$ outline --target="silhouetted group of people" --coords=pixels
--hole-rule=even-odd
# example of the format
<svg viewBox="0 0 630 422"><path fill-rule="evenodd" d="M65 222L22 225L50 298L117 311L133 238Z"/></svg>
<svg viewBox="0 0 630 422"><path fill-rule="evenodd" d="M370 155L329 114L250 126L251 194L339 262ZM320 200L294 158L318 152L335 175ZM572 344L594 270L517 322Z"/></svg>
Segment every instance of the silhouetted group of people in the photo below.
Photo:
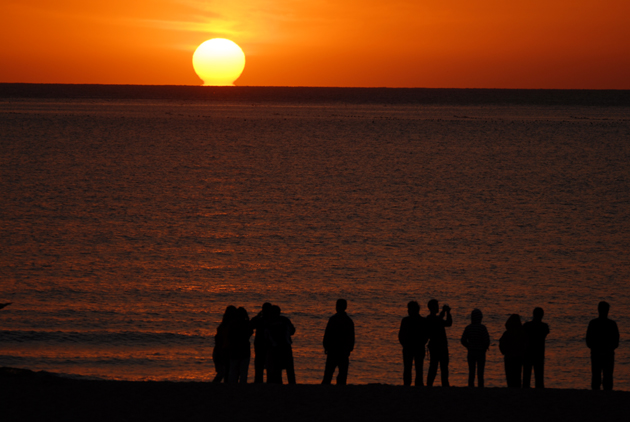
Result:
<svg viewBox="0 0 630 422"><path fill-rule="evenodd" d="M432 387L439 366L441 373L441 383L443 387L449 387L449 355L447 338L445 328L452 326L452 318L449 305L444 305L440 313L438 301L433 299L428 302L429 314L425 319L419 314L420 306L415 300L408 303L408 316L402 320L399 332L399 340L403 348L403 384L407 386L411 385L412 366L415 362L416 374L414 385L423 387L423 362L425 355L425 346L427 342L430 355L427 379L427 386ZM512 314L506 323L506 330L500 340L500 349L504 357L506 378L508 387L521 387L521 374L525 368L523 387L529 387L532 366L536 375L536 388L543 388L545 339L549 331L548 324L542 323L543 311L540 307L534 310L534 319L521 327L520 315ZM490 346L490 336L486 326L482 324L483 315L480 309L474 309L471 313L471 321L462 334L460 341L467 350L467 361L469 369L468 386L473 388L476 377L478 387L484 387L484 378L486 353Z"/></svg>
<svg viewBox="0 0 630 422"><path fill-rule="evenodd" d="M415 386L422 386L423 362L425 355L425 346L427 342L430 355L427 386L432 386L439 366L441 373L442 386L448 387L448 347L445 329L453 324L448 305L443 306L442 311L438 314L439 306L437 300L433 299L428 302L429 314L426 318L420 317L418 301L408 302L408 316L402 319L399 334L399 340L403 348L403 385L411 385L412 365L416 368ZM548 324L542 322L544 310L538 306L533 312L532 320L522 324L519 314L511 314L505 324L506 329L499 341L499 348L504 357L504 364L507 387L512 388L530 388L532 371L535 377L535 388L544 388L545 344L546 338L550 331ZM613 390L614 351L619 346L619 331L616 323L608 318L610 306L607 302L600 302L598 306L599 317L591 321L588 327L586 338L587 345L591 350L592 376L592 390L599 390L602 385L604 390ZM476 377L478 387L483 387L486 353L490 346L490 336L486 327L482 323L483 315L480 309L474 309L471 313L471 323L465 329L460 340L462 345L467 348L467 360L469 368L468 386L473 388Z"/></svg>
<svg viewBox="0 0 630 422"><path fill-rule="evenodd" d="M255 371L254 382L261 383L265 381L265 371L267 383L282 384L282 371L286 371L287 383L296 384L291 338L295 333L295 328L290 319L281 314L280 306L264 303L260 312L250 320L247 312L243 307L228 306L217 329L213 357L216 373L213 382L246 383L251 353L249 340L254 333L254 367ZM335 371L338 368L337 385L345 385L347 379L350 354L354 348L354 323L345 311L347 307L347 300L339 299L336 304L336 314L330 318L323 339L324 349L327 356L323 384L330 384Z"/></svg>
<svg viewBox="0 0 630 422"><path fill-rule="evenodd" d="M292 384L296 383L291 343L295 327L276 305L265 303L260 313L250 320L245 309L228 306L216 333L213 357L217 374L213 382L246 383L250 354L249 339L255 331L255 382L263 382L266 370L268 383L282 383L282 371L286 370L287 382ZM420 306L416 300L407 304L407 316L402 319L398 335L403 350L403 385L412 385L412 372L415 365L414 385L423 386L423 368L426 350L430 351L426 387L432 387L439 368L442 387L449 387L449 353L446 329L453 324L450 307L446 304L440 309L438 301L432 298L427 305L429 313L426 317L420 316ZM532 320L522 324L519 314L511 314L504 325L506 329L499 341L499 349L503 356L506 380L508 388L529 388L533 371L536 388L544 388L545 342L550 330L548 324L543 322L544 310L538 306L533 312ZM336 385L346 385L351 353L354 349L355 341L354 323L346 312L347 300L339 299L336 303L336 313L330 317L324 333L323 342L326 360L322 384L330 384L337 369ZM610 306L606 301L598 304L599 317L589 323L586 338L587 345L591 350L592 376L592 389L611 390L613 386L614 352L619 344L619 331L616 323L608 318ZM469 369L468 386L474 387L476 378L478 387L484 387L484 375L487 352L491 344L489 332L484 324L482 310L474 309L471 313L471 323L464 329L460 341L467 350L467 361Z"/></svg>
<svg viewBox="0 0 630 422"><path fill-rule="evenodd" d="M430 356L427 380L427 386L433 385L439 367L443 386L449 386L448 378L449 374L448 368L449 362L448 342L445 328L452 326L452 318L449 305L444 305L440 313L438 300L433 299L428 302L429 314L426 318L419 315L420 305L415 300L408 303L408 316L402 319L399 334L399 341L403 348L403 383L407 386L411 385L412 368L415 363L415 374L414 385L423 387L423 367L425 355L425 346L427 342Z"/></svg>
<svg viewBox="0 0 630 422"><path fill-rule="evenodd" d="M266 302L259 313L250 320L247 312L244 307L237 308L231 305L227 307L222 320L217 329L213 353L216 375L213 382L246 383L251 356L250 339L255 332L254 346L255 356L254 360L255 382L263 382L265 369L267 373L267 383L282 383L282 371L285 370L288 383L292 384L296 383L293 361L291 336L295 333L295 328L288 317L282 315L280 307Z"/></svg>

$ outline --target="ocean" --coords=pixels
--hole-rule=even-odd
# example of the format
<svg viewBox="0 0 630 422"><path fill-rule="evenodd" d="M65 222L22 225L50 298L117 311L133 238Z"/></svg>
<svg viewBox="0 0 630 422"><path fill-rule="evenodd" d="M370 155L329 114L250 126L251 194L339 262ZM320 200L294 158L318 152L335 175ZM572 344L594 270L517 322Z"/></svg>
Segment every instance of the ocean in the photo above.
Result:
<svg viewBox="0 0 630 422"><path fill-rule="evenodd" d="M296 327L293 346L298 383L320 383L324 370L323 331L338 298L345 298L358 333L347 382L402 384L402 352L396 336L408 301L417 299L425 316L429 298L452 307L454 325L448 329L451 385L467 385L466 351L459 341L473 308L481 309L492 340L486 367L486 387L505 386L503 361L497 345L509 315L516 312L529 321L535 306L543 307L551 331L547 339L546 387L590 389L590 356L584 340L588 322L597 316L597 302L607 300L622 335L616 355L615 389L630 391L630 99L629 91L550 91L171 87L19 85L0 85L0 302L14 302L0 312L0 365L99 379L130 380L210 381L215 373L212 361L213 336L227 305L244 306L252 318L266 301L279 305Z"/></svg>

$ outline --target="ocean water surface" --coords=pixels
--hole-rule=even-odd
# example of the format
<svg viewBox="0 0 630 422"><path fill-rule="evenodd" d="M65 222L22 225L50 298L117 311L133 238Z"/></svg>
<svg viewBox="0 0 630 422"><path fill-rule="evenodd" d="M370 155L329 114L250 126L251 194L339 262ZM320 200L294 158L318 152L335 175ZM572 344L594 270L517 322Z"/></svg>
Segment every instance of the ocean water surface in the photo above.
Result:
<svg viewBox="0 0 630 422"><path fill-rule="evenodd" d="M467 385L466 352L458 341L474 307L480 308L493 340L486 367L486 386L505 386L499 342L508 315L518 313L528 321L535 306L542 306L551 329L547 342L546 386L556 388L590 388L590 358L583 337L601 299L612 303L610 317L618 322L622 338L616 357L615 388L630 391L630 107L513 104L481 105L284 101L222 101L138 99L41 99L0 98L0 302L14 302L0 312L0 365L108 379L139 380L211 380L215 373L211 357L215 330L227 305L244 306L253 317L265 300L279 305L297 328L293 345L298 383L320 383L326 358L320 340L337 298L346 297L357 332L357 346L351 357L349 383L402 383L402 355L396 336L409 299L419 300L424 315L431 297L452 306L454 323L449 329L451 385Z"/></svg>

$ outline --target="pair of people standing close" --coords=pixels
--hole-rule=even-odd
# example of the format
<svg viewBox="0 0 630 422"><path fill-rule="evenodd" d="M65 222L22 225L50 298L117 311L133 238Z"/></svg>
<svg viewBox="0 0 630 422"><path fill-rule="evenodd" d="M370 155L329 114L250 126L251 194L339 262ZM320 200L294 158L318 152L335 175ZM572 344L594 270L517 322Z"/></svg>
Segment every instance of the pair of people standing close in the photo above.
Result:
<svg viewBox="0 0 630 422"><path fill-rule="evenodd" d="M218 327L215 337L215 344L212 357L215 365L216 375L213 382L218 383L222 381L230 383L246 383L247 379L249 363L251 354L249 340L253 331L250 326L249 316L244 307L237 308L231 305L226 308L221 322Z"/></svg>
<svg viewBox="0 0 630 422"><path fill-rule="evenodd" d="M550 331L548 324L542 322L544 312L542 308L538 307L534 309L532 321L521 324L520 314L512 314L508 319L505 325L506 329L499 342L499 348L504 357L504 361L507 384L508 388L530 388L532 369L535 376L535 388L544 388L544 374L545 344L546 338Z"/></svg>
<svg viewBox="0 0 630 422"><path fill-rule="evenodd" d="M420 305L415 300L408 303L408 316L402 319L399 334L399 341L403 348L403 383L407 386L411 385L412 369L415 362L416 375L413 383L417 386L423 386L423 364L425 356L425 345L428 341L428 347L430 355L429 367L427 379L427 386L432 387L439 367L440 369L442 386L449 387L448 379L449 373L448 368L449 360L448 343L445 328L452 326L452 318L449 305L444 305L439 315L439 304L437 300L433 299L428 302L429 314L425 319L419 315Z"/></svg>
<svg viewBox="0 0 630 422"><path fill-rule="evenodd" d="M264 302L261 312L251 320L251 327L256 333L254 341L255 358L254 363L255 374L254 383L260 383L264 382L264 372L267 371L267 383L282 384L282 371L285 370L288 384L295 384L296 380L291 337L295 334L296 330L290 319L282 314L279 306Z"/></svg>

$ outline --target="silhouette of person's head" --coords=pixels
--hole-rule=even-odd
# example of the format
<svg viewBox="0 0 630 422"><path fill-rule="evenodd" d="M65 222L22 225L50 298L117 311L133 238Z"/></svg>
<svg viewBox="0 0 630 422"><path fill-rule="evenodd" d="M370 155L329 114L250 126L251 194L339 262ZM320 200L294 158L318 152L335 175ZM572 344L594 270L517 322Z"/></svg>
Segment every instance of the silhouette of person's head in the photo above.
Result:
<svg viewBox="0 0 630 422"><path fill-rule="evenodd" d="M268 302L265 302L262 306L262 313L265 314L269 313L270 310L272 306L272 304Z"/></svg>
<svg viewBox="0 0 630 422"><path fill-rule="evenodd" d="M609 303L605 301L601 301L598 305L598 309L599 315L602 318L607 318L609 313L610 307Z"/></svg>
<svg viewBox="0 0 630 422"><path fill-rule="evenodd" d="M508 319L505 324L506 329L510 331L513 330L517 330L521 328L522 327L520 315L518 314L512 314Z"/></svg>
<svg viewBox="0 0 630 422"><path fill-rule="evenodd" d="M436 299L432 299L428 302L427 306L429 310L432 314L437 314L439 311L439 304L437 300Z"/></svg>
<svg viewBox="0 0 630 422"><path fill-rule="evenodd" d="M475 324L481 323L483 316L482 311L476 308L471 312L471 322Z"/></svg>
<svg viewBox="0 0 630 422"><path fill-rule="evenodd" d="M411 301L407 303L408 315L411 316L418 315L420 310L420 306L418 302L416 301Z"/></svg>
<svg viewBox="0 0 630 422"><path fill-rule="evenodd" d="M542 321L544 314L544 310L540 307L536 307L533 312L533 320L536 321Z"/></svg>
<svg viewBox="0 0 630 422"><path fill-rule="evenodd" d="M225 322L232 320L236 317L237 312L237 308L232 305L228 305L224 313L222 321Z"/></svg>
<svg viewBox="0 0 630 422"><path fill-rule="evenodd" d="M344 299L338 299L336 303L336 311L339 312L344 312L347 308L347 301Z"/></svg>
<svg viewBox="0 0 630 422"><path fill-rule="evenodd" d="M280 307L276 305L272 305L270 308L269 313L269 317L273 319L279 317L281 313L281 309Z"/></svg>
<svg viewBox="0 0 630 422"><path fill-rule="evenodd" d="M247 312L245 308L243 307L239 307L236 312L236 319L243 321L249 321L249 317Z"/></svg>

